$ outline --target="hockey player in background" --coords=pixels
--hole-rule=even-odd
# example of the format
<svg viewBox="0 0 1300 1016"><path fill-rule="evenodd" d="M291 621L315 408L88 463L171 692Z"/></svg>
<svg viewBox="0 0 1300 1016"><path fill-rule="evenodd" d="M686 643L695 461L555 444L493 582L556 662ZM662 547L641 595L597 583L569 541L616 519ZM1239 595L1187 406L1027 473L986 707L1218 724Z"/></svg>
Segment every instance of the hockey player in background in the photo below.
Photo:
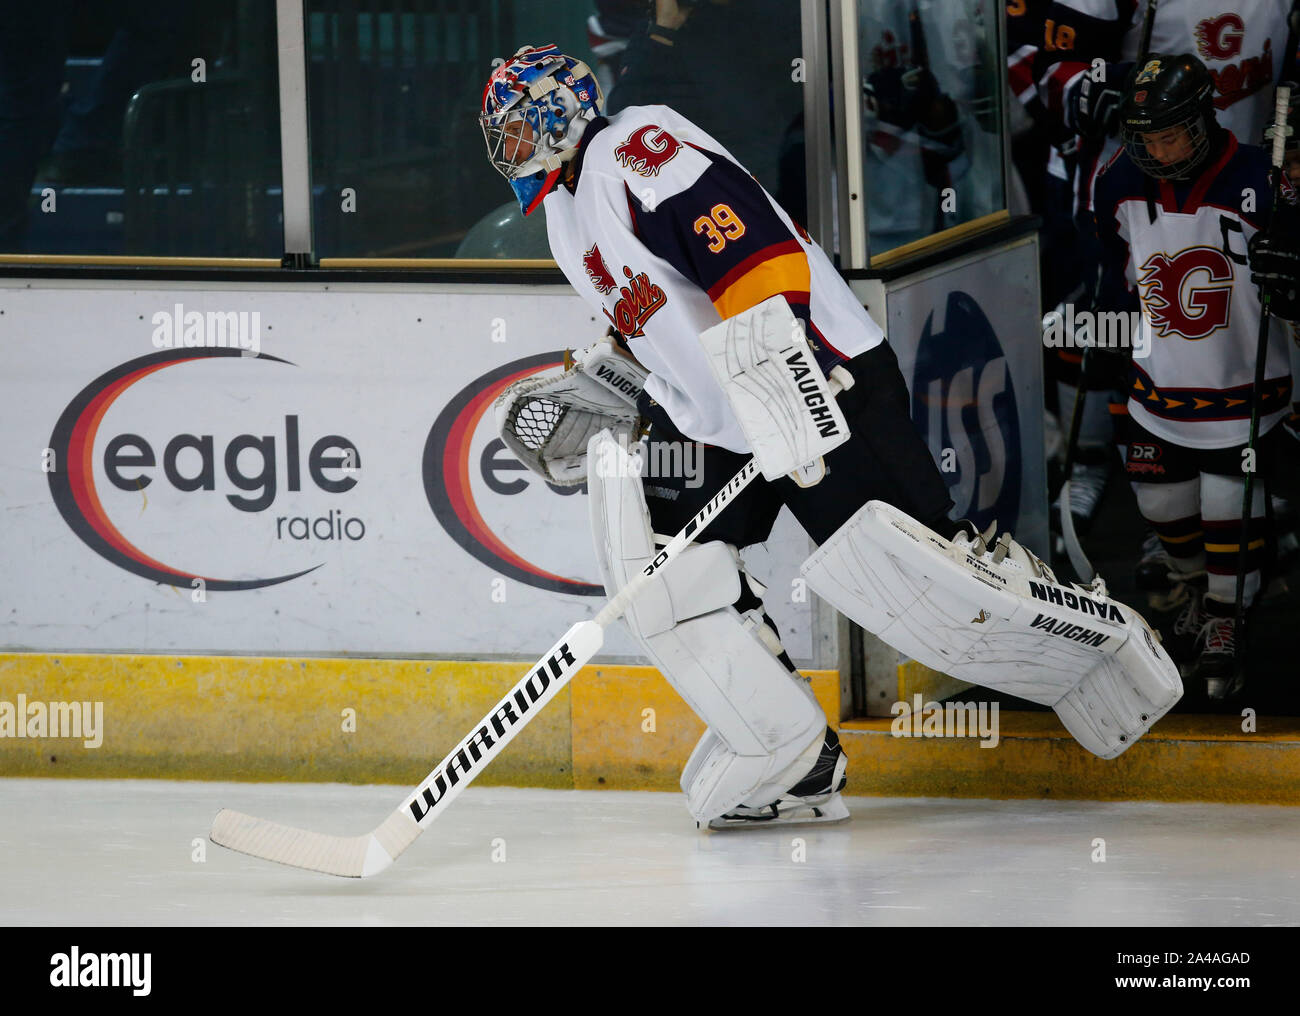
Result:
<svg viewBox="0 0 1300 1016"><path fill-rule="evenodd" d="M1118 111L1124 146L1097 176L1096 219L1103 255L1104 308L1132 309L1139 299L1150 330L1150 352L1132 363L1126 467L1141 513L1160 537L1174 573L1191 587L1191 596L1175 622L1170 649L1192 687L1220 700L1243 687L1239 652L1245 632L1235 630L1234 611L1244 486L1244 452L1248 439L1261 301L1255 280L1270 288L1273 312L1260 407L1259 472L1266 472L1278 425L1289 409L1291 389L1286 318L1300 317L1295 280L1300 235L1293 206L1273 209L1269 159L1263 149L1244 143L1216 121L1215 88L1206 66L1194 55L1154 56L1140 68ZM1265 542L1265 489L1255 484L1244 603L1249 605L1258 593ZM1263 232L1274 215L1282 228Z"/></svg>
<svg viewBox="0 0 1300 1016"><path fill-rule="evenodd" d="M1125 83L1138 56L1150 6L1145 0L1052 0L1041 13L1042 23L1032 61L1038 95L1054 122L1077 135L1079 141L1073 167L1076 211L1081 218L1081 244L1089 295L1095 290L1098 252L1092 247L1088 216L1092 209L1095 174L1118 149L1118 111ZM1219 123L1245 142L1256 142L1272 112L1272 85L1285 60L1288 39L1287 14L1294 0L1161 0L1150 19L1150 52L1196 54L1206 66L1212 83L1212 100ZM1098 389L1086 393L1071 486L1075 529L1085 533L1102 498L1111 469L1114 442L1107 393ZM1075 363L1059 363L1058 390L1062 414L1069 414L1080 382L1079 357L1060 350L1058 361L1074 356ZM1155 580L1161 570L1158 553L1149 555L1149 567L1139 567L1139 583ZM1022 0L1014 0L1012 7L1024 7Z"/></svg>
<svg viewBox="0 0 1300 1016"><path fill-rule="evenodd" d="M526 214L544 203L552 254L578 294L610 321L614 338L576 354L576 365L557 376L517 383L497 405L503 440L524 462L552 481L588 483L597 556L606 588L613 595L654 556L657 542L681 530L761 448L745 422L754 410L714 376L701 334L776 304L789 320L785 342L797 331L820 371L838 383L848 437L826 455L820 476L781 477L747 486L624 617L648 656L708 726L680 781L694 818L712 825L848 817L839 796L848 766L835 732L783 648L762 602L763 587L744 572L738 549L765 541L784 505L825 553L851 564L868 559L875 547L858 539L880 515L873 504L894 505L893 530L910 533L900 554L930 561L919 572L962 569L957 585L974 583L978 604L962 592L911 596L952 615L945 620L921 611L890 643L958 675L972 644L980 648L978 680L1054 706L1074 734L1097 754L1116 755L1176 700L1152 639L1117 637L1040 614L1036 625L1006 623L1021 664L986 656L986 640L1002 636L989 593L1029 580L1064 610L1141 626L1113 605L1056 589L1051 573L1006 534L997 542L951 520L947 486L910 418L908 394L893 351L819 246L718 142L668 106L634 106L604 117L596 81L584 64L548 46L520 49L487 83L480 118L492 163L509 182ZM703 442L702 476L619 476L591 466L588 451L607 448L602 416L635 440L645 419L651 443ZM879 573L852 575L847 598L830 601L874 631L888 627L879 604L911 581L907 567L876 587ZM1148 676L1149 699L1131 691L1097 694L1095 683L1133 669ZM809 587L822 594L829 565L816 555L804 564ZM546 420L524 419L538 390ZM1098 718L1088 710L1118 702L1120 713ZM1120 645L1137 656L1119 663ZM1097 645L1116 650L1102 662Z"/></svg>

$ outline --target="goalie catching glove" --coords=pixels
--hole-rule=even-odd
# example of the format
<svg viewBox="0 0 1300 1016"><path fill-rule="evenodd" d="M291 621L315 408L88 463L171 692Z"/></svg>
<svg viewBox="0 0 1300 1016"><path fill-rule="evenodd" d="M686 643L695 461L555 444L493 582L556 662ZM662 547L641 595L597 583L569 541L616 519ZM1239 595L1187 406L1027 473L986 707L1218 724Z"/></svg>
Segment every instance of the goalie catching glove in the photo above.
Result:
<svg viewBox="0 0 1300 1016"><path fill-rule="evenodd" d="M578 486L587 478L587 447L591 438L605 428L628 444L638 441L644 425L635 405L649 374L638 363L617 352L609 338L605 337L577 354L566 353L565 369L524 378L510 385L496 401L495 412L500 438L522 463L547 481L558 486Z"/></svg>

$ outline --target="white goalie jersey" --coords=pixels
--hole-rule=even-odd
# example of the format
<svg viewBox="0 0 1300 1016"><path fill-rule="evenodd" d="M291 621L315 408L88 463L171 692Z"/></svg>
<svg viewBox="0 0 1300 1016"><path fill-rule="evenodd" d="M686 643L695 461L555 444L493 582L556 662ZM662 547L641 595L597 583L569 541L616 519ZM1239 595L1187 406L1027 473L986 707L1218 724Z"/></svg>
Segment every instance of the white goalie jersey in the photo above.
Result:
<svg viewBox="0 0 1300 1016"><path fill-rule="evenodd" d="M709 368L699 334L772 296L785 296L824 367L874 348L884 335L839 277L826 255L721 146L690 122L665 106L644 106L593 121L582 139L574 191L558 186L543 200L552 254L578 293L605 317L651 375L644 388L686 436L743 454L752 450Z"/></svg>

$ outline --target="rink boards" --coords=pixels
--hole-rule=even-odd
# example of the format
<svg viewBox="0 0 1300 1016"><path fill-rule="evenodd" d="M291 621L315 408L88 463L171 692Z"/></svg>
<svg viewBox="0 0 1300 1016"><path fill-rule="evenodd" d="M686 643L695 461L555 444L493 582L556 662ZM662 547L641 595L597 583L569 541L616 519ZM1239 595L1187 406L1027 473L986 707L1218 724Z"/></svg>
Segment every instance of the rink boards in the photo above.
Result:
<svg viewBox="0 0 1300 1016"><path fill-rule="evenodd" d="M465 735L522 672L519 663L180 656L0 654L0 771L7 775L416 784L449 747ZM970 689L969 729L955 730L900 667L899 701L910 708L904 715L838 724L850 760L848 793L853 795L1183 801L1291 804L1300 803L1300 723L1260 718L1260 729L1244 730L1241 716L1170 716L1117 760L1101 761L1079 747L1049 712L984 714L996 722L994 737L983 736L974 716L978 689ZM703 727L655 669L643 666L589 665L538 715L482 777L485 784L547 788L671 790ZM86 737L53 737L52 705L102 702L98 746L86 747ZM30 734L34 704L46 705L45 736L20 736L4 730L5 704L18 705L10 688L23 688ZM841 715L840 681L835 671L809 671L814 690L829 717Z"/></svg>
<svg viewBox="0 0 1300 1016"><path fill-rule="evenodd" d="M102 702L101 744L87 748L85 736L57 737L48 721L43 736L0 736L0 773L7 775L137 777L416 784L445 752L471 730L527 668L518 663L364 659L301 659L185 656L0 654L0 703L18 704L11 689L22 688L28 711L43 703ZM681 768L704 727L653 667L595 664L584 668L523 730L481 778L489 784L559 788L675 789ZM827 715L839 715L839 680L835 671L808 671Z"/></svg>

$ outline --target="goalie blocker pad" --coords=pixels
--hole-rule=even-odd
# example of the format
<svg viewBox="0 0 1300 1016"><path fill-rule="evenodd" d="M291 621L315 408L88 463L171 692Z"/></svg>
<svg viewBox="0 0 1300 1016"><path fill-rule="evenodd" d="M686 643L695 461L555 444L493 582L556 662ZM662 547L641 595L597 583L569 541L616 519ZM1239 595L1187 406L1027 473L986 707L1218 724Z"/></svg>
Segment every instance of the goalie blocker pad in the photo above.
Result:
<svg viewBox="0 0 1300 1016"><path fill-rule="evenodd" d="M998 562L991 551L977 555L943 538L891 506L875 500L866 505L807 560L800 569L810 587L846 615L902 653L947 675L1052 707L1080 745L1102 758L1115 758L1138 739L1177 702L1183 693L1178 671L1141 616L1121 603L1054 582L1007 556Z"/></svg>
<svg viewBox="0 0 1300 1016"><path fill-rule="evenodd" d="M815 359L800 323L784 298L778 294L700 334L712 373L726 396L766 480L774 481L790 473L800 474L801 485L809 486L821 479L820 458L849 439L849 427L826 378Z"/></svg>

